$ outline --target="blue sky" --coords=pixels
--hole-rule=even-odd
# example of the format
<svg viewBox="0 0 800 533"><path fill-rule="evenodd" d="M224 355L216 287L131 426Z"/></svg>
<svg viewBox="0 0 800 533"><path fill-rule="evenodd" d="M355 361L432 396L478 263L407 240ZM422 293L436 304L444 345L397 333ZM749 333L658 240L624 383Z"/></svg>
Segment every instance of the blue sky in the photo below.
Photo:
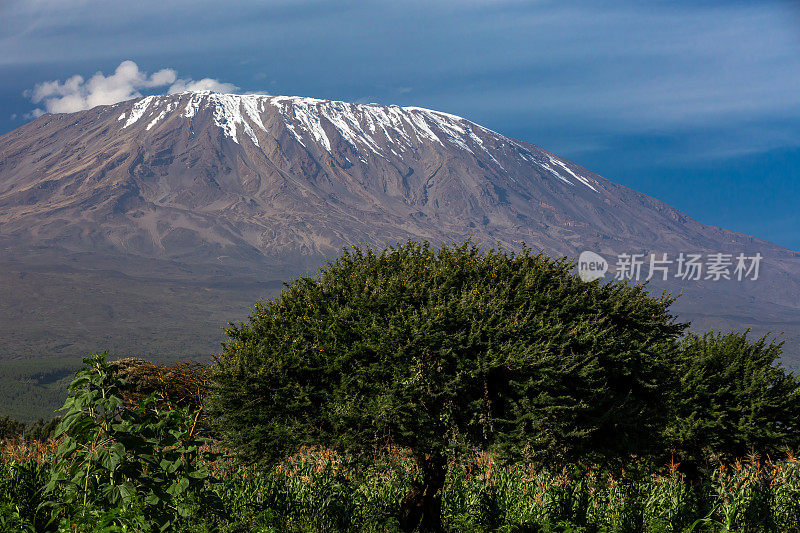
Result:
<svg viewBox="0 0 800 533"><path fill-rule="evenodd" d="M270 0L225 3L181 0L119 3L94 0L6 0L0 3L0 132L9 131L29 120L30 113L47 102L31 102L37 84L81 75L86 80L100 70L109 77L123 60L134 61L145 77L167 68L185 83L208 78L249 91L427 107L458 114L500 132L541 146L614 180L668 202L702 222L748 233L800 251L800 9L797 2L629 1L588 2L491 0L360 1ZM140 94L165 91L167 87L139 87Z"/></svg>

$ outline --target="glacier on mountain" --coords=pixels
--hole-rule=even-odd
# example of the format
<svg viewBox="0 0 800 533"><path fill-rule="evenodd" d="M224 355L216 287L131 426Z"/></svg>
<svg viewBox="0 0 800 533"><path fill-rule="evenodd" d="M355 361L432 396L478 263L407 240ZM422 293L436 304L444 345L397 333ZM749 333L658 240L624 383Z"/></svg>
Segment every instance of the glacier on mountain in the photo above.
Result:
<svg viewBox="0 0 800 533"><path fill-rule="evenodd" d="M363 154L365 150L379 157L387 157L380 135L391 143L390 152L398 158L401 152L417 150L424 142L449 143L474 155L478 152L486 155L499 170L506 171L489 150L481 136L492 138L501 145L514 147L522 159L540 166L565 183L574 186L577 182L596 192L596 188L584 177L578 175L561 161L549 155L549 162L544 161L511 139L459 116L419 107L404 107L375 104L359 104L304 97L260 94L225 94L208 91L190 91L162 96L148 96L135 101L128 115L123 113L118 120L125 120L122 129L129 128L141 120L149 120L145 130L149 130L180 106L184 107L181 116L191 120L202 110L211 110L216 127L220 128L225 136L240 144L244 135L255 145L260 147L257 131L272 134L264 123L263 116L267 106L272 106L282 118L287 129L302 146L308 148L310 142L333 154L332 143L322 122L328 122L353 149L361 161L366 163Z"/></svg>

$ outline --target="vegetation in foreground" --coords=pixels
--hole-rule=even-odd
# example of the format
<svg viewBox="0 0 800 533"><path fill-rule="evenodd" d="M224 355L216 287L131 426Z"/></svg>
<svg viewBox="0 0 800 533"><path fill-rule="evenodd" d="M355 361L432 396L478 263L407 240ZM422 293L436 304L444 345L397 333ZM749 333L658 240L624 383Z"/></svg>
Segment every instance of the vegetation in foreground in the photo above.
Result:
<svg viewBox="0 0 800 533"><path fill-rule="evenodd" d="M775 364L781 345L737 333L682 336L685 325L674 322L668 297L652 298L640 287L580 282L566 263L540 255L485 252L469 245L432 251L426 244L411 243L379 253L355 249L311 278L296 280L276 300L257 305L249 322L229 328L230 340L207 374L194 369L157 371L156 365L108 364L102 354L88 359L72 384L50 447L6 446L1 515L10 529L67 530L532 531L799 531L798 461L785 450L798 448L800 382ZM140 386L148 374L154 387Z"/></svg>
<svg viewBox="0 0 800 533"><path fill-rule="evenodd" d="M203 483L177 493L175 501L183 505L165 516L167 522L159 522L146 502L135 498L125 503L110 496L110 483L93 477L86 505L64 504L60 492L44 496L41 489L50 482L55 458L52 444L4 445L0 467L0 531L151 531L166 530L196 532L219 531L305 532L324 531L402 531L396 512L419 471L406 451L389 450L367 468L324 450L308 450L280 462L273 470L241 465L225 457L209 462L199 455L211 474ZM593 467L551 471L532 465L501 465L488 455L477 455L450 463L442 496L442 522L444 531L676 532L683 531L708 532L785 532L800 531L800 461L793 458L774 462L767 459L712 465L699 483L690 483L674 464L653 472L643 466L615 474Z"/></svg>

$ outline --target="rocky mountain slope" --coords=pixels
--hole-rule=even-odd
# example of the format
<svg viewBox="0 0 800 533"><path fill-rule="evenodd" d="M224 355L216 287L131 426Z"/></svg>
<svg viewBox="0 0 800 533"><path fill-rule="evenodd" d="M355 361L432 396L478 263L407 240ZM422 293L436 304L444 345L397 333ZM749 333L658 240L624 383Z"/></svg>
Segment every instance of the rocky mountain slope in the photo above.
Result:
<svg viewBox="0 0 800 533"><path fill-rule="evenodd" d="M457 116L419 108L358 104L294 97L189 92L144 98L70 114L47 115L0 137L0 356L79 351L110 345L123 353L166 350L187 355L214 349L221 322L242 319L256 298L275 293L279 280L302 274L355 242L381 245L419 236L436 242L467 239L517 250L523 244L573 258L585 249L599 252L614 265L617 254L760 253L763 257L758 281L671 279L653 282L654 290L684 291L675 308L700 327L740 328L787 333L791 362L800 330L800 254L748 236L701 224L662 202L612 182L539 147L503 136Z"/></svg>

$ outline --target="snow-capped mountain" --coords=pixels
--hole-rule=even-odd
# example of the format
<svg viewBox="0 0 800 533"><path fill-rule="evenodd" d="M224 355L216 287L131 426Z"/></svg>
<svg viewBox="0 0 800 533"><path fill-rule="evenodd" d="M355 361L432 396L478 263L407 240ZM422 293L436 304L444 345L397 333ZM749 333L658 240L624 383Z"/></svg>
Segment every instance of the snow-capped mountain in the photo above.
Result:
<svg viewBox="0 0 800 533"><path fill-rule="evenodd" d="M752 326L779 331L800 325L800 258L798 254L752 237L701 224L660 201L614 183L534 145L506 137L463 118L429 109L340 102L299 97L188 92L143 98L71 114L47 115L0 137L0 250L19 264L69 264L73 269L102 268L137 279L206 280L213 283L294 276L338 253L342 246L358 243L381 245L417 236L437 242L467 239L512 248L527 246L574 257L583 250L594 250L612 260L618 253L741 252L764 254L761 284L667 283L665 287L686 292L680 303L690 318L712 326ZM236 305L261 295L237 296ZM21 302L14 312L26 312Z"/></svg>
<svg viewBox="0 0 800 533"><path fill-rule="evenodd" d="M456 116L419 108L354 104L306 98L206 93L184 93L166 96L154 96L74 114L46 116L3 137L0 147L0 203L4 234L26 241L33 232L38 243L78 250L112 250L155 258L194 258L216 262L219 256L331 255L343 245L366 241L381 243L417 235L441 241L474 237L516 246L522 242L566 254L590 246L599 251L619 246L641 248L666 238L676 244L724 239L743 246L753 239L731 233L703 235L704 227L664 204L618 186L574 164L527 143L516 141Z"/></svg>

